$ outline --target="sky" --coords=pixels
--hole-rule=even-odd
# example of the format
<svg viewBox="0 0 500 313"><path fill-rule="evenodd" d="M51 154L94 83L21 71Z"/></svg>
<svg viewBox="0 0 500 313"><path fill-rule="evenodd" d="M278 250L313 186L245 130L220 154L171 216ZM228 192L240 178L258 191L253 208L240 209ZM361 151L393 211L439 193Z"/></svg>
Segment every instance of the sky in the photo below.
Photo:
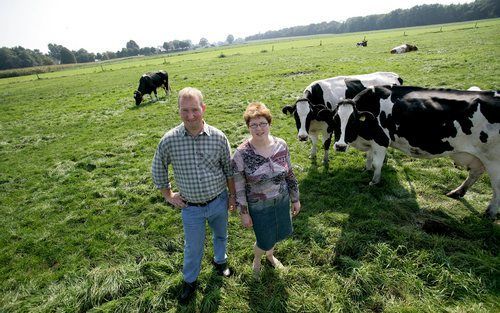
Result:
<svg viewBox="0 0 500 313"><path fill-rule="evenodd" d="M164 42L174 40L191 40L193 44L198 44L201 38L206 38L211 43L225 40L230 33L235 39L282 28L325 22L336 21L341 22L350 17L387 13L398 8L405 9L424 4L462 4L473 0L310 0L306 1L286 0L248 0L244 1L232 0L118 0L0 0L0 47L9 47L20 46L32 50L37 49L44 53L48 52L48 44L52 43L64 46L72 50L83 48L90 52L118 51L125 47L128 40L133 40L141 47L160 47Z"/></svg>

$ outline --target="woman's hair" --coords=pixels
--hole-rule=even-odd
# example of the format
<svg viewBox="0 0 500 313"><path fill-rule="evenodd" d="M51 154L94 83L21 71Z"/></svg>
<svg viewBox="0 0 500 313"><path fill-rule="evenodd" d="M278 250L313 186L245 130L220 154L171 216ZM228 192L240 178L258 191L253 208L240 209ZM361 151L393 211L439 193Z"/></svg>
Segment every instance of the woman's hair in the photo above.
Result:
<svg viewBox="0 0 500 313"><path fill-rule="evenodd" d="M243 115L244 120L245 120L247 127L249 124L251 119L262 117L266 119L269 124L271 124L272 118L271 112L270 111L263 103L257 102L253 102L248 105Z"/></svg>

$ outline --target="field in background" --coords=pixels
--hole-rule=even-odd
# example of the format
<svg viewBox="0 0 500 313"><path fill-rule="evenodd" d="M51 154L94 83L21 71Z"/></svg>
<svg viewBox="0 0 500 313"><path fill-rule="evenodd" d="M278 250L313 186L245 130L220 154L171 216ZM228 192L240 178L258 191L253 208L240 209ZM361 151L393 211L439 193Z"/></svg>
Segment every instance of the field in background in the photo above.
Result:
<svg viewBox="0 0 500 313"><path fill-rule="evenodd" d="M367 186L372 174L363 171L364 155L353 149L344 154L332 153L329 168L308 160L310 144L297 142L294 121L280 112L282 107L293 102L311 81L334 76L392 70L402 76L406 85L466 89L474 84L484 89L500 89L500 19L484 21L352 34L268 41L155 58L140 58L60 71L0 80L0 311L5 312L164 312L169 311L234 312L499 312L500 292L499 226L480 217L492 196L488 177L483 176L461 201L443 195L466 179L466 171L454 168L450 159L417 160L390 149L379 187ZM274 113L272 132L289 143L295 170L300 182L303 210L294 222L295 234L277 246L277 255L287 268L279 273L266 266L260 283L251 278L253 232L242 228L237 215L230 217L229 260L237 275L224 281L215 275L209 263L213 253L209 239L199 281L201 286L195 300L187 307L178 306L176 298L180 291L183 236L179 211L165 204L150 178L150 163L157 144L164 132L179 123L176 102L177 92L186 85L201 88L208 106L206 121L224 131L235 148L248 134L241 116L249 101L263 101ZM159 89L160 101L135 106L132 96L141 73L159 69L169 71L173 93L168 97ZM417 44L419 51L401 55L391 55L388 50L403 43ZM366 36L367 48L354 46Z"/></svg>

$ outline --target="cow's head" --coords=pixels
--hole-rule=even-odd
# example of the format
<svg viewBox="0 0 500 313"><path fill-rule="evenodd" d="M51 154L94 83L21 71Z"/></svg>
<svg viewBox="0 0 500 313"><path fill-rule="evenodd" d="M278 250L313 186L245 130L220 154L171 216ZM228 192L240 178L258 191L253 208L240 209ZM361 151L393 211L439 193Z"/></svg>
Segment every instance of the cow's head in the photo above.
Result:
<svg viewBox="0 0 500 313"><path fill-rule="evenodd" d="M142 93L137 90L134 93L134 98L137 106L138 105L142 102L143 97Z"/></svg>
<svg viewBox="0 0 500 313"><path fill-rule="evenodd" d="M288 106L283 107L282 112L285 114L293 114L295 119L296 125L298 132L297 138L301 141L306 141L309 137L309 133L310 125L312 120L322 121L326 122L329 126L329 132L333 131L333 125L332 125L334 113L328 108L321 104L313 104L306 98L299 98L293 106L288 105Z"/></svg>
<svg viewBox="0 0 500 313"><path fill-rule="evenodd" d="M308 133L311 121L314 117L315 119L316 113L311 104L309 100L305 98L299 98L293 106L288 105L288 106L283 107L282 112L285 114L293 114L298 132L298 139L301 141L306 141L308 138Z"/></svg>
<svg viewBox="0 0 500 313"><path fill-rule="evenodd" d="M347 99L342 101L338 104L337 111L334 117L334 126L335 140L334 147L336 151L343 152L347 150L348 145L357 139L363 128L366 128L370 124L376 121L375 116L370 112L357 110L355 100Z"/></svg>

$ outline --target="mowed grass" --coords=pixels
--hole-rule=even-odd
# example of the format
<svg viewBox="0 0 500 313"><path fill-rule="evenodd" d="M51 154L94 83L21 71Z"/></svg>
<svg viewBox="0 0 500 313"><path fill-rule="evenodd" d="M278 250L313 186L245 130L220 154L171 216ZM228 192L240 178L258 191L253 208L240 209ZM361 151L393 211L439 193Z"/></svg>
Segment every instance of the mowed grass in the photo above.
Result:
<svg viewBox="0 0 500 313"><path fill-rule="evenodd" d="M364 154L351 148L345 155L332 152L328 168L321 165L320 150L317 163L309 159L310 143L297 142L294 120L281 113L281 107L294 101L311 81L334 76L391 70L401 75L407 85L466 89L474 84L484 89L500 89L500 19L468 23L373 32L270 41L153 58L140 58L45 74L0 80L0 312L415 312L499 312L500 292L499 225L481 217L493 194L487 175L483 176L461 201L450 199L443 195L466 179L466 170L454 168L450 159L419 160L390 149L379 186L368 187L372 173L364 172ZM176 302L182 280L183 239L180 212L165 203L150 179L150 164L158 142L165 131L180 123L176 105L177 92L186 85L201 88L208 106L206 120L226 133L234 149L248 134L241 115L249 101L263 101L274 113L272 133L288 141L296 174L299 178L303 211L294 221L294 235L278 245L276 254L287 270L277 272L265 265L261 281L251 279L253 232L242 227L236 213L230 217L228 256L236 275L226 280L215 275L209 262L213 255L209 236L195 301L184 307ZM132 95L143 72L160 69L169 71L173 93L167 97L159 89L160 100L135 106ZM417 45L420 51L401 55L390 55L389 49L405 42ZM369 44L365 49L354 45L366 35Z"/></svg>

